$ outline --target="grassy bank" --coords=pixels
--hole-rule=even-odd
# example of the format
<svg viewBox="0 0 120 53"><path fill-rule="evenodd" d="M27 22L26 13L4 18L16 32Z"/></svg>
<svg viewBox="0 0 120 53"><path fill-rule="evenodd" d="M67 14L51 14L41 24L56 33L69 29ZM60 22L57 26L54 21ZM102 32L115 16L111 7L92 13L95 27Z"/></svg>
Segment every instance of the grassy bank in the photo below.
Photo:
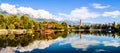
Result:
<svg viewBox="0 0 120 53"><path fill-rule="evenodd" d="M33 30L31 29L0 29L0 34L22 34L29 33L33 33Z"/></svg>

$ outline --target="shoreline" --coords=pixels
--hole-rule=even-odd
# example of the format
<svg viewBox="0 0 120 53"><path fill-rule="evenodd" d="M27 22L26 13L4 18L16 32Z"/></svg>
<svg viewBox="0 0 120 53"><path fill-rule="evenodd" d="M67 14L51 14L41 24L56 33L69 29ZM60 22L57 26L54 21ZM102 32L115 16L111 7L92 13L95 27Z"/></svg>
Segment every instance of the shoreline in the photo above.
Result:
<svg viewBox="0 0 120 53"><path fill-rule="evenodd" d="M61 32L66 31L65 29L58 30L56 29L57 30L51 29L45 29L41 30L40 28L40 30L26 29L0 29L0 35L5 34L19 34L32 33L36 32L40 33L44 33L48 34L46 33L50 34L55 32L56 31L63 31ZM118 30L116 31L113 29L67 29L68 32L69 31L74 31L72 32L76 31L80 31L85 32L83 31L88 32L86 31L91 32L99 31L103 32L106 31L104 32L120 32L120 29L116 29Z"/></svg>
<svg viewBox="0 0 120 53"><path fill-rule="evenodd" d="M0 29L0 35L5 34L22 34L29 33L33 33L33 30L29 29Z"/></svg>

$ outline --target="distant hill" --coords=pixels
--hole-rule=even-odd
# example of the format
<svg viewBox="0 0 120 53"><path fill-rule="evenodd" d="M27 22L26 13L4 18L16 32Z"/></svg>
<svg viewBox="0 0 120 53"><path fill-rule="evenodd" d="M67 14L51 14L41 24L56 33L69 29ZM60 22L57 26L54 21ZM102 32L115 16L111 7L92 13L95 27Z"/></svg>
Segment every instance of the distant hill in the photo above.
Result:
<svg viewBox="0 0 120 53"><path fill-rule="evenodd" d="M75 22L69 20L63 21L58 21L53 19L49 19L37 18L33 18L26 14L25 15L29 16L31 19L37 20L42 22L45 21L52 22L50 21L55 22L56 22L60 23L65 22L69 25L79 25L80 24L79 21L75 21ZM85 25L89 25L93 23L90 23L84 22L81 24ZM0 13L3 14L8 14L8 13L3 11L1 12ZM23 15L23 14L18 14L18 16Z"/></svg>

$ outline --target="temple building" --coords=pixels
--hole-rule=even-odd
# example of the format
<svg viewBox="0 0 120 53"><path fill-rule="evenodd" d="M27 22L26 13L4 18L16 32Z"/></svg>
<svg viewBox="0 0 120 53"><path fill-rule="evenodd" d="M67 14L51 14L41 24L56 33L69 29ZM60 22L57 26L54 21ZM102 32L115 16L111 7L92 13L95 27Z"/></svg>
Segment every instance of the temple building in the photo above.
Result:
<svg viewBox="0 0 120 53"><path fill-rule="evenodd" d="M82 20L80 18L80 26L82 26Z"/></svg>

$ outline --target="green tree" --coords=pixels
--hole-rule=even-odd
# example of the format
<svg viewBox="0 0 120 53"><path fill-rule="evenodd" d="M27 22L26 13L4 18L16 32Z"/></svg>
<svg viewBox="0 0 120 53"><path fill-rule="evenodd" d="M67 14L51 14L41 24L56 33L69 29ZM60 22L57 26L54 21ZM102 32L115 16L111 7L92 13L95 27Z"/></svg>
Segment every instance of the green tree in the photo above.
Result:
<svg viewBox="0 0 120 53"><path fill-rule="evenodd" d="M66 22L62 22L61 24L64 28L65 30L67 27L67 23Z"/></svg>
<svg viewBox="0 0 120 53"><path fill-rule="evenodd" d="M34 30L36 30L40 29L39 26L39 22L34 22Z"/></svg>
<svg viewBox="0 0 120 53"><path fill-rule="evenodd" d="M0 14L0 23L1 25L4 21L4 15L2 14Z"/></svg>
<svg viewBox="0 0 120 53"><path fill-rule="evenodd" d="M0 28L1 29L6 29L6 24L5 23L1 23Z"/></svg>
<svg viewBox="0 0 120 53"><path fill-rule="evenodd" d="M8 29L15 29L15 28L14 24L10 24L8 27Z"/></svg>
<svg viewBox="0 0 120 53"><path fill-rule="evenodd" d="M24 15L22 17L21 15L21 19L20 17L22 24L21 23L22 26L21 27L25 28L23 29L28 29L29 23L29 17Z"/></svg>

